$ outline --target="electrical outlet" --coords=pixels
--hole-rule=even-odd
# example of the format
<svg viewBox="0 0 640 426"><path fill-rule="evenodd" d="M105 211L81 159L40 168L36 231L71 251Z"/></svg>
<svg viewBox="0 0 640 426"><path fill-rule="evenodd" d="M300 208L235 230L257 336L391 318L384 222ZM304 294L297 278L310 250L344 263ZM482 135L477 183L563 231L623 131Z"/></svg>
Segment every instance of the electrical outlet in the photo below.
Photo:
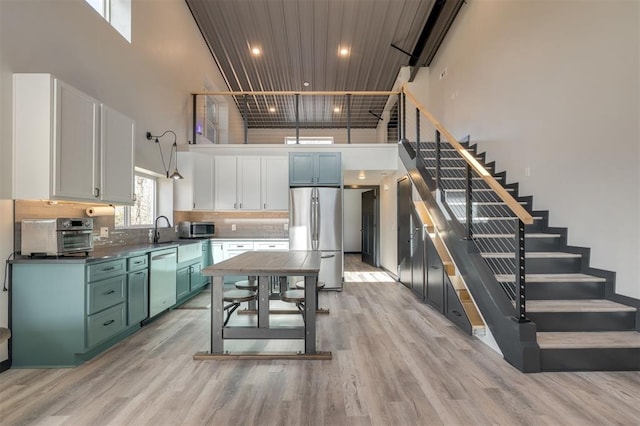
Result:
<svg viewBox="0 0 640 426"><path fill-rule="evenodd" d="M231 226L231 230L234 231L236 231L236 224L232 224Z"/></svg>
<svg viewBox="0 0 640 426"><path fill-rule="evenodd" d="M109 237L109 228L107 227L101 227L100 230L100 237L107 238Z"/></svg>
<svg viewBox="0 0 640 426"><path fill-rule="evenodd" d="M531 171L530 167L526 167L525 170L525 176L529 177L531 175Z"/></svg>

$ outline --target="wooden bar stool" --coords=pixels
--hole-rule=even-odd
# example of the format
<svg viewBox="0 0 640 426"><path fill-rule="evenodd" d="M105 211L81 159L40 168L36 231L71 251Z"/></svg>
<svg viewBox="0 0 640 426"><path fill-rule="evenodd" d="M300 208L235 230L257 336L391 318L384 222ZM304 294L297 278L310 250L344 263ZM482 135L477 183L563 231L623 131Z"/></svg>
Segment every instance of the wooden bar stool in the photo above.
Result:
<svg viewBox="0 0 640 426"><path fill-rule="evenodd" d="M236 281L234 285L237 289L242 290L246 290L250 291L257 292L258 288L258 283L256 277L249 277L249 280L244 280ZM248 305L248 309L255 311L257 308L256 304L257 298L256 300L250 301Z"/></svg>
<svg viewBox="0 0 640 426"><path fill-rule="evenodd" d="M223 293L223 301L229 303L223 308L227 313L223 326L226 326L231 316L235 310L239 307L242 302L251 302L257 300L257 293L253 291L236 289L237 290L230 290Z"/></svg>
<svg viewBox="0 0 640 426"><path fill-rule="evenodd" d="M304 309L305 305L305 290L294 289L296 290L288 290L284 291L281 295L281 300L290 303L294 303L300 312L304 321L306 322L305 317L305 313Z"/></svg>

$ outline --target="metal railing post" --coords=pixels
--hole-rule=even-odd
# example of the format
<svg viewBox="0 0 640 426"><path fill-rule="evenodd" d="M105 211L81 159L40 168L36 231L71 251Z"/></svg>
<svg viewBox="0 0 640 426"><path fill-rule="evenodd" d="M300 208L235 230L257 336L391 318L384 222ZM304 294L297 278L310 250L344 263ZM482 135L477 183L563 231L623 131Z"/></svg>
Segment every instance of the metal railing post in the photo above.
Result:
<svg viewBox="0 0 640 426"><path fill-rule="evenodd" d="M525 227L521 219L516 219L517 221L516 233L515 272L516 310L518 323L530 322L529 321L526 315L526 287L525 250Z"/></svg>
<svg viewBox="0 0 640 426"><path fill-rule="evenodd" d="M300 94L296 93L295 96L295 110L296 130L296 144L299 144L299 136L300 138L299 132L300 128L299 123L300 125L299 116L299 104Z"/></svg>
<svg viewBox="0 0 640 426"><path fill-rule="evenodd" d="M466 234L465 239L469 240L473 240L473 232L472 228L473 224L473 211L472 200L473 196L472 191L472 183L473 179L471 166L468 162L466 165L466 177L465 182L466 186L465 197L466 223Z"/></svg>
<svg viewBox="0 0 640 426"><path fill-rule="evenodd" d="M347 114L347 143L350 144L351 142L351 94L347 94L346 96Z"/></svg>
<svg viewBox="0 0 640 426"><path fill-rule="evenodd" d="M440 169L441 163L440 159L441 155L441 142L440 144L441 136L439 130L436 130L435 139L435 181L436 189L440 189L440 181L441 171Z"/></svg>
<svg viewBox="0 0 640 426"><path fill-rule="evenodd" d="M248 101L247 96L245 93L243 96L243 107L244 129L244 144L248 144Z"/></svg>
<svg viewBox="0 0 640 426"><path fill-rule="evenodd" d="M192 98L192 106L193 112L192 129L193 139L191 143L196 144L197 138L197 116L196 118L197 110L197 95L193 93ZM203 125L204 127L204 122Z"/></svg>
<svg viewBox="0 0 640 426"><path fill-rule="evenodd" d="M416 160L416 164L419 169L420 165L420 159L421 161L420 152L420 112L419 108L416 108Z"/></svg>

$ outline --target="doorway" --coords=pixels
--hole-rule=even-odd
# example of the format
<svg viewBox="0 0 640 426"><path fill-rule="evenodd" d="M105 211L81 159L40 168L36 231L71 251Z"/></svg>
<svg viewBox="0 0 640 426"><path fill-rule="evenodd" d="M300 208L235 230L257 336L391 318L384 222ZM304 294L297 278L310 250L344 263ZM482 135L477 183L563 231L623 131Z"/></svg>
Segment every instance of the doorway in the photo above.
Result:
<svg viewBox="0 0 640 426"><path fill-rule="evenodd" d="M398 275L398 280L406 286L411 288L412 269L411 268L411 217L412 195L412 184L408 177L405 176L397 181L397 225Z"/></svg>
<svg viewBox="0 0 640 426"><path fill-rule="evenodd" d="M352 186L345 186L344 197L344 249L345 253L349 253L360 254L362 261L372 266L379 267L379 229L378 225L379 209L379 186L375 185L354 185Z"/></svg>

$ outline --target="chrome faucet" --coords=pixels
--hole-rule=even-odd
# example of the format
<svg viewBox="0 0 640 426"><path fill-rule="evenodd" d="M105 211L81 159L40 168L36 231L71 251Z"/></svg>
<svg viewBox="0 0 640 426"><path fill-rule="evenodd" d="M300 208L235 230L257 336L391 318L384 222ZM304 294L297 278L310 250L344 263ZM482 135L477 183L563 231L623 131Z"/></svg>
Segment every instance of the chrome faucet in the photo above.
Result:
<svg viewBox="0 0 640 426"><path fill-rule="evenodd" d="M160 215L155 219L154 224L154 228L153 243L158 243L159 241L158 224L158 220L162 218L164 218L165 219L167 223L169 228L172 228L171 224L169 220L166 216L162 215Z"/></svg>

